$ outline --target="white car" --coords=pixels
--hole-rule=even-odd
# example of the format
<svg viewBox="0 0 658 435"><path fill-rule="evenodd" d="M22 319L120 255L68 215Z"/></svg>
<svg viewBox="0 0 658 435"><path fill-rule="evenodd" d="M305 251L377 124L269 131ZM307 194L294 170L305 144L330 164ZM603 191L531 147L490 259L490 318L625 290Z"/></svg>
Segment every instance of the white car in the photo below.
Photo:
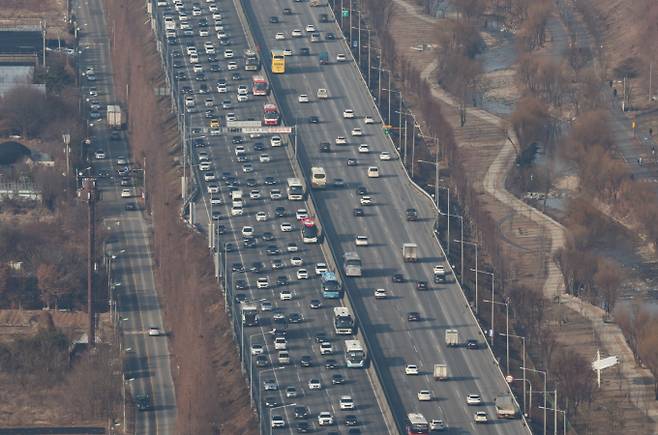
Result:
<svg viewBox="0 0 658 435"><path fill-rule="evenodd" d="M256 221L259 222L263 222L267 221L267 216L266 212L261 211L256 214Z"/></svg>
<svg viewBox="0 0 658 435"><path fill-rule="evenodd" d="M433 268L433 273L436 275L441 275L445 274L445 267L442 265L435 265Z"/></svg>
<svg viewBox="0 0 658 435"><path fill-rule="evenodd" d="M351 396L347 395L343 396L341 396L339 400L339 405L341 410L351 410L355 408L354 402Z"/></svg>
<svg viewBox="0 0 658 435"><path fill-rule="evenodd" d="M148 335L151 336L158 336L162 335L162 332L159 327L152 326L148 328Z"/></svg>
<svg viewBox="0 0 658 435"><path fill-rule="evenodd" d="M269 155L270 154L261 154L259 157L259 161L262 163L268 163L272 160L271 159Z"/></svg>
<svg viewBox="0 0 658 435"><path fill-rule="evenodd" d="M239 85L237 91L239 95L247 95L248 93L248 89L246 85Z"/></svg>
<svg viewBox="0 0 658 435"><path fill-rule="evenodd" d="M368 144L360 144L358 148L358 152L361 153L365 154L369 153L369 148Z"/></svg>
<svg viewBox="0 0 658 435"><path fill-rule="evenodd" d="M289 243L288 243L286 247L287 252L297 252L299 249L297 245L293 242Z"/></svg>
<svg viewBox="0 0 658 435"><path fill-rule="evenodd" d="M379 154L379 160L384 161L388 161L392 160L392 157L390 152L389 152L384 151Z"/></svg>
<svg viewBox="0 0 658 435"><path fill-rule="evenodd" d="M367 176L370 178L379 178L379 176L380 176L378 167L373 166L369 166L367 172Z"/></svg>
<svg viewBox="0 0 658 435"><path fill-rule="evenodd" d="M318 414L318 425L323 426L332 425L334 424L334 420L332 414L329 412L323 411Z"/></svg>
<svg viewBox="0 0 658 435"><path fill-rule="evenodd" d="M291 36L294 38L298 38L303 36L303 34L301 30L299 29L293 29L291 33Z"/></svg>
<svg viewBox="0 0 658 435"><path fill-rule="evenodd" d="M203 171L206 171L210 169L211 167L211 163L208 161L203 161L199 163L199 169Z"/></svg>
<svg viewBox="0 0 658 435"><path fill-rule="evenodd" d="M311 33L315 32L316 30L315 26L312 24L310 24L306 26L305 29L306 32Z"/></svg>
<svg viewBox="0 0 658 435"><path fill-rule="evenodd" d="M285 34L282 32L277 32L275 35L275 40L285 40Z"/></svg>
<svg viewBox="0 0 658 435"><path fill-rule="evenodd" d="M364 119L365 124L374 124L375 122L375 120L370 116L365 116Z"/></svg>
<svg viewBox="0 0 658 435"><path fill-rule="evenodd" d="M445 430L446 427L444 422L440 419L431 419L429 423L431 432L432 431L441 431Z"/></svg>
<svg viewBox="0 0 658 435"><path fill-rule="evenodd" d="M328 267L326 263L320 262L315 265L315 271L316 275L320 275L323 273L328 271Z"/></svg>
<svg viewBox="0 0 658 435"><path fill-rule="evenodd" d="M278 189L272 189L269 194L271 200L281 200L282 198L282 194L280 190Z"/></svg>
<svg viewBox="0 0 658 435"><path fill-rule="evenodd" d="M251 355L259 355L264 353L264 349L263 345L255 343L251 345Z"/></svg>
<svg viewBox="0 0 658 435"><path fill-rule="evenodd" d="M360 204L364 206L367 206L372 204L372 199L370 196L364 195L366 196L361 196L359 200Z"/></svg>
<svg viewBox="0 0 658 435"><path fill-rule="evenodd" d="M292 294L290 290L282 290L280 293L280 300L283 301L287 301L292 300Z"/></svg>
<svg viewBox="0 0 658 435"><path fill-rule="evenodd" d="M132 196L132 190L129 188L123 188L121 192L121 198L131 198Z"/></svg>
<svg viewBox="0 0 658 435"><path fill-rule="evenodd" d="M208 184L207 187L207 191L210 195L211 194L219 193L219 186L216 184Z"/></svg>
<svg viewBox="0 0 658 435"><path fill-rule="evenodd" d="M105 159L106 155L104 151L102 150L97 150L95 153L95 158L100 160L101 159Z"/></svg>
<svg viewBox="0 0 658 435"><path fill-rule="evenodd" d="M308 383L308 386L309 390L319 390L322 388L321 381L318 379L310 379Z"/></svg>
<svg viewBox="0 0 658 435"><path fill-rule="evenodd" d="M432 393L428 390L420 390L417 395L418 400L421 401L431 401L432 399Z"/></svg>
<svg viewBox="0 0 658 435"><path fill-rule="evenodd" d="M374 295L376 299L384 299L387 297L387 293L385 289L381 288L379 288L375 290Z"/></svg>
<svg viewBox="0 0 658 435"><path fill-rule="evenodd" d="M282 141L280 136L276 136L276 135L271 137L270 142L272 147L279 147L282 145Z"/></svg>
<svg viewBox="0 0 658 435"><path fill-rule="evenodd" d="M220 205L222 204L222 200L221 198L217 196L211 195L210 200L210 204L213 205Z"/></svg>
<svg viewBox="0 0 658 435"><path fill-rule="evenodd" d="M256 200L261 198L260 190L254 189L250 191L249 195L250 199Z"/></svg>
<svg viewBox="0 0 658 435"><path fill-rule="evenodd" d="M193 71L194 73L203 72L203 66L201 65L194 65L193 67Z"/></svg>
<svg viewBox="0 0 658 435"><path fill-rule="evenodd" d="M474 419L475 423L482 424L487 423L488 421L488 417L485 411L479 411L474 414Z"/></svg>
<svg viewBox="0 0 658 435"><path fill-rule="evenodd" d="M308 218L308 211L305 209L297 209L296 212L296 218L298 221L304 219Z"/></svg>
<svg viewBox="0 0 658 435"><path fill-rule="evenodd" d="M303 264L303 259L300 257L294 256L296 257L292 257L290 261L291 261L291 265L296 266L302 266Z"/></svg>
<svg viewBox="0 0 658 435"><path fill-rule="evenodd" d="M407 364L405 368L405 375L418 375L419 373L419 371L417 365L413 364Z"/></svg>
<svg viewBox="0 0 658 435"><path fill-rule="evenodd" d="M252 237L254 234L254 228L251 226L243 226L242 230L241 231L242 236L247 237Z"/></svg>
<svg viewBox="0 0 658 435"><path fill-rule="evenodd" d="M368 237L363 235L357 235L355 238L355 242L356 246L368 246Z"/></svg>
<svg viewBox="0 0 658 435"><path fill-rule="evenodd" d="M214 181L216 178L214 172L208 171L210 172L205 172L203 176L204 181L208 182L209 181Z"/></svg>
<svg viewBox="0 0 658 435"><path fill-rule="evenodd" d="M274 428L285 428L286 424L284 419L282 416L274 415L271 418L271 427Z"/></svg>
<svg viewBox="0 0 658 435"><path fill-rule="evenodd" d="M282 51L284 56L292 56L293 54L293 53L292 49L288 48L284 48Z"/></svg>
<svg viewBox="0 0 658 435"><path fill-rule="evenodd" d="M355 117L354 112L352 109L344 109L343 114L343 118L348 119L352 119Z"/></svg>
<svg viewBox="0 0 658 435"><path fill-rule="evenodd" d="M236 70L238 69L238 65L237 62L231 61L232 62L228 62L227 67L228 70Z"/></svg>
<svg viewBox="0 0 658 435"><path fill-rule="evenodd" d="M233 50L229 49L225 49L223 55L224 59L234 58L234 54Z"/></svg>
<svg viewBox="0 0 658 435"><path fill-rule="evenodd" d="M117 156L116 164L120 166L124 166L128 164L128 161L126 157L120 156L118 158Z"/></svg>
<svg viewBox="0 0 658 435"><path fill-rule="evenodd" d="M346 138L343 136L338 136L337 138L336 136L335 143L337 145L346 144L347 142Z"/></svg>
<svg viewBox="0 0 658 435"><path fill-rule="evenodd" d="M299 103L307 103L309 102L309 98L308 95L304 94L300 94L302 95L299 95L298 100Z"/></svg>
<svg viewBox="0 0 658 435"><path fill-rule="evenodd" d="M269 288L269 281L267 277L259 277L257 281L257 288L260 289L264 289Z"/></svg>
<svg viewBox="0 0 658 435"><path fill-rule="evenodd" d="M361 128L356 127L351 130L351 135L354 136L363 136L363 133Z"/></svg>
<svg viewBox="0 0 658 435"><path fill-rule="evenodd" d="M346 57L345 54L341 53L337 53L336 56L336 61L339 62L344 62L346 61Z"/></svg>
<svg viewBox="0 0 658 435"><path fill-rule="evenodd" d="M248 95L244 94L241 94L237 95L237 101L240 102L247 102L249 98Z"/></svg>
<svg viewBox="0 0 658 435"><path fill-rule="evenodd" d="M285 222L280 224L280 230L283 232L290 232L294 229L293 228L292 224Z"/></svg>
<svg viewBox="0 0 658 435"><path fill-rule="evenodd" d="M331 343L327 341L323 341L325 342L320 343L320 351L321 355L331 355L333 352L333 348Z"/></svg>
<svg viewBox="0 0 658 435"><path fill-rule="evenodd" d="M467 405L473 405L471 406L481 405L482 403L481 396L478 394L468 394L466 400Z"/></svg>
<svg viewBox="0 0 658 435"><path fill-rule="evenodd" d="M306 269L300 269L296 271L296 276L298 280L307 279L308 279L308 273Z"/></svg>

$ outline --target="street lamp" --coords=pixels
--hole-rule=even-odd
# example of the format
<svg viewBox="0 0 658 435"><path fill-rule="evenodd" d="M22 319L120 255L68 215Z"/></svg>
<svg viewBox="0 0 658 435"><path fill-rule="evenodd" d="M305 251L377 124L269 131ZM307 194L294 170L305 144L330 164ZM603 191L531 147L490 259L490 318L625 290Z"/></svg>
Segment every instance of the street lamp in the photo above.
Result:
<svg viewBox="0 0 658 435"><path fill-rule="evenodd" d="M491 276L491 301L495 301L495 295L494 291L495 287L495 273L481 270L477 269L471 269L471 271L475 271L477 273L482 273ZM491 304L491 329L490 333L491 343L493 347L494 341L494 303Z"/></svg>
<svg viewBox="0 0 658 435"><path fill-rule="evenodd" d="M493 308L493 304L500 305L504 305L506 310L506 334L505 332L506 340L506 364L507 374L509 377L509 317L509 299L505 299L504 302L500 302L492 300L484 299L483 302L491 303ZM493 326L492 327L492 344L493 340L494 333Z"/></svg>
<svg viewBox="0 0 658 435"><path fill-rule="evenodd" d="M547 371L543 371L530 368L524 366L523 365L522 370L528 370L532 372L539 373L541 373L544 377L544 402L543 409L544 413L543 420L543 434L546 435L547 413L546 414L547 406L546 388L547 380Z"/></svg>
<svg viewBox="0 0 658 435"><path fill-rule="evenodd" d="M526 365L526 338L523 336L512 334L507 333L505 334L501 333L500 335L504 335L509 339L511 337L517 338L522 340L522 364L524 368ZM527 415L526 398L526 381L525 370L523 370L523 407L524 415L528 416ZM509 376L509 369L508 374Z"/></svg>
<svg viewBox="0 0 658 435"><path fill-rule="evenodd" d="M391 117L390 93L392 92L400 94L399 101L399 110L395 112L399 114L398 129L401 136L402 120L402 113L403 115L402 106L403 99L402 97L402 93L399 91L391 89L390 82L390 74L389 77L389 85L388 89L382 89L389 92L389 98L388 117L387 121L390 125L392 120ZM406 155L405 158L406 160Z"/></svg>
<svg viewBox="0 0 658 435"><path fill-rule="evenodd" d="M462 244L462 284L464 279L463 274L463 245L465 244L470 245L475 247L475 270L478 270L478 244L475 242L464 241L462 236L462 240L454 240L454 241ZM479 274L475 273L475 311L477 316L478 310L478 275Z"/></svg>

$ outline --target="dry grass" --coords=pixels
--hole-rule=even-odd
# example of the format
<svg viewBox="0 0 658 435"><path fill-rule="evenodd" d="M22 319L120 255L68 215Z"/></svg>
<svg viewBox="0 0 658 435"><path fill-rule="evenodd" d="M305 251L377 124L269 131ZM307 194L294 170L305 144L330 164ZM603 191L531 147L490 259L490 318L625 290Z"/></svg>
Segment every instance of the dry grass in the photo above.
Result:
<svg viewBox="0 0 658 435"><path fill-rule="evenodd" d="M38 25L40 20L44 20L48 26L48 38L57 38L58 35L63 38L67 37L66 11L67 0L0 0L0 27L22 25Z"/></svg>

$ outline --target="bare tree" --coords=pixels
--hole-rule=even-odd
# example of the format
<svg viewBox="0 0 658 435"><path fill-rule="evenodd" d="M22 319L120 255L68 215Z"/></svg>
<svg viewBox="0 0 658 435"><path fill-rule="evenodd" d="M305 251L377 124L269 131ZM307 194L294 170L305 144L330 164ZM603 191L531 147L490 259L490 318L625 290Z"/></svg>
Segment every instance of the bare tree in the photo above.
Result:
<svg viewBox="0 0 658 435"><path fill-rule="evenodd" d="M599 258L596 272L594 276L594 282L599 292L599 296L604 303L605 308L608 313L613 312L617 300L620 288L620 285L623 279L623 272L619 263L611 259L605 258Z"/></svg>
<svg viewBox="0 0 658 435"><path fill-rule="evenodd" d="M590 367L590 363L582 356L574 352L562 352L555 355L553 360L551 372L556 374L558 381L558 388L562 397L566 399L566 405L569 411L577 414L579 406L583 403L591 401L594 388L594 384L593 373Z"/></svg>
<svg viewBox="0 0 658 435"><path fill-rule="evenodd" d="M53 116L52 112L48 108L46 96L40 91L30 87L20 86L12 89L6 93L0 102L0 116L7 124L15 127L21 129L23 135L28 137L36 135L47 122L48 119Z"/></svg>

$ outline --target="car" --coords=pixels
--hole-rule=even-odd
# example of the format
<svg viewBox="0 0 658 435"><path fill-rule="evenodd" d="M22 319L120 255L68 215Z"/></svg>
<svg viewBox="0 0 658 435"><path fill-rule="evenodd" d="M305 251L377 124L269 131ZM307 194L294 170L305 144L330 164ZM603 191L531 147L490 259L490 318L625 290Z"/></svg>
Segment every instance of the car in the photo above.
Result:
<svg viewBox="0 0 658 435"><path fill-rule="evenodd" d="M275 415L274 414L271 418L271 426L273 429L276 428L285 428L286 424L284 419L283 416Z"/></svg>
<svg viewBox="0 0 658 435"><path fill-rule="evenodd" d="M355 238L355 242L356 246L368 246L368 237L363 235L357 235Z"/></svg>
<svg viewBox="0 0 658 435"><path fill-rule="evenodd" d="M361 196L359 200L361 206L366 206L372 205L372 199L371 197L366 195L367 196Z"/></svg>
<svg viewBox="0 0 658 435"><path fill-rule="evenodd" d="M363 132L361 128L356 127L351 130L351 135L354 136L363 136Z"/></svg>
<svg viewBox="0 0 658 435"><path fill-rule="evenodd" d="M137 210L137 206L136 204L131 202L132 203L126 203L124 207L124 210L127 211L133 211Z"/></svg>
<svg viewBox="0 0 658 435"><path fill-rule="evenodd" d="M346 426L354 426L358 425L358 421L357 416L353 415L350 414L350 415L345 416L345 421L344 421Z"/></svg>
<svg viewBox="0 0 658 435"><path fill-rule="evenodd" d="M296 273L296 276L298 280L308 279L308 273L306 269L298 269Z"/></svg>
<svg viewBox="0 0 658 435"><path fill-rule="evenodd" d="M293 242L289 242L286 246L286 250L289 252L297 252L299 249L297 245Z"/></svg>
<svg viewBox="0 0 658 435"><path fill-rule="evenodd" d="M292 266L302 266L303 264L303 260L301 257L293 256L290 261Z"/></svg>
<svg viewBox="0 0 658 435"><path fill-rule="evenodd" d="M230 71L231 70L236 70L238 69L238 65L237 62L233 61L229 61L227 65L227 69Z"/></svg>
<svg viewBox="0 0 658 435"><path fill-rule="evenodd" d="M270 154L264 153L260 155L259 156L259 161L262 163L269 163L271 160Z"/></svg>
<svg viewBox="0 0 658 435"><path fill-rule="evenodd" d="M273 310L273 306L271 302L269 301L262 301L260 305L260 306L261 311L271 311Z"/></svg>
<svg viewBox="0 0 658 435"><path fill-rule="evenodd" d="M136 406L139 411L148 411L152 409L152 405L150 396L147 394L141 394L135 396L135 402Z"/></svg>
<svg viewBox="0 0 658 435"><path fill-rule="evenodd" d="M348 158L346 163L348 167L349 166L357 166L358 164L358 160L354 158Z"/></svg>
<svg viewBox="0 0 658 435"><path fill-rule="evenodd" d="M296 432L299 433L307 433L312 431L312 427L308 422L302 421L303 422L298 422L295 427Z"/></svg>
<svg viewBox="0 0 658 435"><path fill-rule="evenodd" d="M333 425L334 421L333 417L331 413L326 411L323 411L318 414L317 420L318 418L318 425L322 426Z"/></svg>
<svg viewBox="0 0 658 435"><path fill-rule="evenodd" d="M480 405L482 404L482 400L480 395L478 394L468 394L466 398L466 404L468 405L475 406Z"/></svg>
<svg viewBox="0 0 658 435"><path fill-rule="evenodd" d="M309 123L312 124L318 124L320 121L318 116L317 116L314 115L309 117ZM307 100L306 102L308 102Z"/></svg>
<svg viewBox="0 0 658 435"><path fill-rule="evenodd" d="M292 232L293 230L293 225L287 222L285 222L280 224L280 230L283 232Z"/></svg>
<svg viewBox="0 0 658 435"><path fill-rule="evenodd" d="M311 367L312 363L312 361L311 356L307 355L303 355L300 359L300 366L303 367L308 368L306 367Z"/></svg>
<svg viewBox="0 0 658 435"><path fill-rule="evenodd" d="M266 212L261 211L256 213L256 221L258 222L262 222L267 221L267 216Z"/></svg>
<svg viewBox="0 0 658 435"><path fill-rule="evenodd" d="M364 210L361 208L354 208L353 211L353 216L356 217L360 217L364 216Z"/></svg>
<svg viewBox="0 0 658 435"><path fill-rule="evenodd" d="M270 363L268 357L264 355L257 355L255 361L256 366L260 368L268 367Z"/></svg>
<svg viewBox="0 0 658 435"><path fill-rule="evenodd" d="M409 312L407 315L407 320L410 322L420 321L421 320L420 313L416 312Z"/></svg>
<svg viewBox="0 0 658 435"><path fill-rule="evenodd" d="M150 326L148 329L148 335L151 336L161 336L162 334L162 332L160 328L155 326Z"/></svg>
<svg viewBox="0 0 658 435"><path fill-rule="evenodd" d="M292 10L289 8L283 8L282 12L284 16L285 15L290 15L292 14Z"/></svg>
<svg viewBox="0 0 658 435"><path fill-rule="evenodd" d="M293 398L297 397L297 390L294 386L290 386L285 389L286 398Z"/></svg>
<svg viewBox="0 0 658 435"><path fill-rule="evenodd" d="M271 24L275 24L279 23L279 20L277 16L270 16L269 21Z"/></svg>
<svg viewBox="0 0 658 435"><path fill-rule="evenodd" d="M330 369L334 369L338 368L338 364L336 360L334 359L328 359L326 360L325 361L325 368Z"/></svg>
<svg viewBox="0 0 658 435"><path fill-rule="evenodd" d="M240 304L246 301L248 297L247 296L247 295L243 293L240 293L236 294L234 299L237 304Z"/></svg>
<svg viewBox="0 0 658 435"><path fill-rule="evenodd" d="M273 233L269 232L264 232L261 236L264 241L270 241L274 240L274 236Z"/></svg>
<svg viewBox="0 0 658 435"><path fill-rule="evenodd" d="M303 34L301 30L299 29L293 29L291 32L291 36L294 38L298 38L303 36Z"/></svg>
<svg viewBox="0 0 658 435"><path fill-rule="evenodd" d="M282 32L277 32L274 37L275 40L285 40L285 34Z"/></svg>
<svg viewBox="0 0 658 435"><path fill-rule="evenodd" d="M282 276L278 276L276 280L277 286L287 286L289 283L288 277L284 275L280 275Z"/></svg>
<svg viewBox="0 0 658 435"><path fill-rule="evenodd" d="M220 220L221 218L221 212L217 210L213 210L211 214L212 221L213 220Z"/></svg>
<svg viewBox="0 0 658 435"><path fill-rule="evenodd" d="M234 57L234 53L232 49L225 49L223 53L224 60L225 59L229 59Z"/></svg>
<svg viewBox="0 0 658 435"><path fill-rule="evenodd" d="M348 119L353 119L355 116L354 111L351 109L344 109L343 114L343 118Z"/></svg>
<svg viewBox="0 0 658 435"><path fill-rule="evenodd" d="M272 147L280 147L282 144L282 140L280 136L275 135L270 138L270 142Z"/></svg>
<svg viewBox="0 0 658 435"><path fill-rule="evenodd" d="M330 143L326 142L324 142L320 144L320 152L323 153L327 153L331 152L331 150Z"/></svg>
<svg viewBox="0 0 658 435"><path fill-rule="evenodd" d="M308 24L307 26L306 24L305 31L308 33L312 33L316 31L316 29L314 25L312 24Z"/></svg>
<svg viewBox="0 0 658 435"><path fill-rule="evenodd" d="M263 262L259 261L254 261L256 262L253 262L249 270L252 272L257 273L261 273L264 269L265 266L264 266Z"/></svg>
<svg viewBox="0 0 658 435"><path fill-rule="evenodd" d="M347 140L345 136L337 136L335 140L335 144L338 145L343 145L347 144Z"/></svg>
<svg viewBox="0 0 658 435"><path fill-rule="evenodd" d="M393 277L391 278L393 283L403 283L404 281L404 277L402 274L398 273L395 274L391 276Z"/></svg>
<svg viewBox="0 0 658 435"><path fill-rule="evenodd" d="M422 280L418 280L416 283L416 289L421 291L426 290L427 290L428 286L427 281Z"/></svg>
<svg viewBox="0 0 658 435"><path fill-rule="evenodd" d="M265 391L277 391L278 389L278 385L276 381L272 379L268 379L263 381L263 386Z"/></svg>
<svg viewBox="0 0 658 435"><path fill-rule="evenodd" d="M387 298L387 292L386 290L382 288L377 288L379 289L375 289L374 293L374 297L377 299L383 299Z"/></svg>
<svg viewBox="0 0 658 435"><path fill-rule="evenodd" d="M275 245L268 245L266 249L266 254L270 256L280 255L281 253L280 249Z"/></svg>
<svg viewBox="0 0 658 435"><path fill-rule="evenodd" d="M357 195L361 196L369 194L368 193L367 188L364 186L358 186L356 190Z"/></svg>
<svg viewBox="0 0 658 435"><path fill-rule="evenodd" d="M260 152L265 150L265 145L261 142L255 142L253 146L253 150L256 152Z"/></svg>
<svg viewBox="0 0 658 435"><path fill-rule="evenodd" d="M360 144L358 148L358 153L366 154L370 152L368 144Z"/></svg>
<svg viewBox="0 0 658 435"><path fill-rule="evenodd" d="M433 419L429 421L430 430L433 431L444 431L446 428L444 421L441 419Z"/></svg>
<svg viewBox="0 0 658 435"><path fill-rule="evenodd" d="M406 220L409 221L414 221L418 220L418 213L416 209L414 208L407 208L405 214L406 212Z"/></svg>
<svg viewBox="0 0 658 435"><path fill-rule="evenodd" d="M121 195L120 193L121 198L131 198L133 195L132 189L128 188L125 188L121 190Z"/></svg>
<svg viewBox="0 0 658 435"><path fill-rule="evenodd" d="M247 237L252 237L254 234L254 228L251 226L243 226L242 230L241 231L242 236Z"/></svg>
<svg viewBox="0 0 658 435"><path fill-rule="evenodd" d="M378 167L374 166L370 166L367 170L367 176L370 178L378 178L380 177L380 173Z"/></svg>
<svg viewBox="0 0 658 435"><path fill-rule="evenodd" d="M312 299L309 303L309 307L312 309L319 309L322 307L322 303L321 300L317 299Z"/></svg>
<svg viewBox="0 0 658 435"><path fill-rule="evenodd" d="M309 56L310 54L310 49L307 47L302 47L300 50L300 54L304 56Z"/></svg>
<svg viewBox="0 0 658 435"><path fill-rule="evenodd" d="M105 159L106 157L106 155L104 151L102 150L97 150L95 153L95 158L99 160L101 159Z"/></svg>
<svg viewBox="0 0 658 435"><path fill-rule="evenodd" d="M484 424L488 422L488 417L486 412L482 411L479 411L474 414L474 422L478 424Z"/></svg>
<svg viewBox="0 0 658 435"><path fill-rule="evenodd" d="M279 295L281 301L287 301L292 300L293 296L292 297L292 292L289 290L282 290Z"/></svg>
<svg viewBox="0 0 658 435"><path fill-rule="evenodd" d="M308 211L305 209L297 209L296 214L296 218L299 222L300 221L309 217Z"/></svg>
<svg viewBox="0 0 658 435"><path fill-rule="evenodd" d="M418 375L419 373L418 366L414 364L407 364L405 367L405 375Z"/></svg>
<svg viewBox="0 0 658 435"><path fill-rule="evenodd" d="M303 406L297 406L295 407L294 408L294 418L297 419L305 419L309 416L309 412L307 407Z"/></svg>
<svg viewBox="0 0 658 435"><path fill-rule="evenodd" d="M339 402L339 406L341 410L351 410L355 409L355 405L353 400L351 396L347 395L345 395L340 397Z"/></svg>
<svg viewBox="0 0 658 435"><path fill-rule="evenodd" d="M320 275L323 273L328 271L328 267L326 263L321 262L317 262L315 266L315 273L316 275Z"/></svg>
<svg viewBox="0 0 658 435"><path fill-rule="evenodd" d="M301 103L309 103L309 98L307 94L300 94L298 97L298 102Z"/></svg>
<svg viewBox="0 0 658 435"><path fill-rule="evenodd" d="M335 40L336 38L333 32L328 32L326 35L326 40Z"/></svg>
<svg viewBox="0 0 658 435"><path fill-rule="evenodd" d="M431 391L423 389L424 390L420 390L417 394L417 397L419 401L431 401L432 399L432 395Z"/></svg>
<svg viewBox="0 0 658 435"><path fill-rule="evenodd" d="M265 185L276 185L277 183L277 179L271 176L266 176L263 181Z"/></svg>
<svg viewBox="0 0 658 435"><path fill-rule="evenodd" d="M203 176L204 181L208 182L209 181L215 181L216 177L214 173L215 172L209 171L207 172L205 172Z"/></svg>
<svg viewBox="0 0 658 435"><path fill-rule="evenodd" d="M331 380L333 385L338 385L343 384L345 380L342 374L338 373L336 373L332 375Z"/></svg>
<svg viewBox="0 0 658 435"><path fill-rule="evenodd" d="M327 341L324 341L320 343L320 354L323 355L331 355L333 352L333 347L331 343Z"/></svg>
<svg viewBox="0 0 658 435"><path fill-rule="evenodd" d="M367 124L374 124L375 122L375 120L370 116L365 116L364 119L364 123Z"/></svg>
<svg viewBox="0 0 658 435"><path fill-rule="evenodd" d="M271 200L279 200L283 198L281 191L278 189L272 189L269 194Z"/></svg>
<svg viewBox="0 0 658 435"><path fill-rule="evenodd" d="M292 56L293 52L293 50L289 48L284 48L283 51L283 55L286 56Z"/></svg>
<svg viewBox="0 0 658 435"><path fill-rule="evenodd" d="M338 178L334 179L334 184L333 182L334 187L339 188L344 187L345 185L345 181L341 178Z"/></svg>
<svg viewBox="0 0 658 435"><path fill-rule="evenodd" d="M261 198L261 194L259 190L255 189L254 189L250 191L249 194L250 199L255 200L259 199Z"/></svg>
<svg viewBox="0 0 658 435"><path fill-rule="evenodd" d="M308 381L308 386L309 390L320 390L322 387L321 381L319 379L313 378Z"/></svg>
<svg viewBox="0 0 658 435"><path fill-rule="evenodd" d="M265 397L264 402L264 403L267 408L271 408L280 406L280 404L279 400L275 397Z"/></svg>
<svg viewBox="0 0 658 435"><path fill-rule="evenodd" d="M257 280L257 288L260 289L264 289L269 288L269 281L267 277L259 277Z"/></svg>
<svg viewBox="0 0 658 435"><path fill-rule="evenodd" d="M275 210L275 216L278 218L285 217L286 215L286 211L284 207L276 207Z"/></svg>

